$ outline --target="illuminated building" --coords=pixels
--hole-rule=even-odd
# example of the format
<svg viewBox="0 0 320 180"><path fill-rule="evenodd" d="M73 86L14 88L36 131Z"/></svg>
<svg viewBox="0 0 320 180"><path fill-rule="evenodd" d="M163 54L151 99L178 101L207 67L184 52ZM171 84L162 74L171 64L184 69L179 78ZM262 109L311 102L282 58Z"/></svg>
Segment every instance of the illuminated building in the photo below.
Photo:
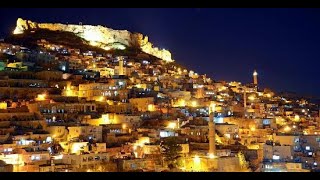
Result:
<svg viewBox="0 0 320 180"><path fill-rule="evenodd" d="M118 57L119 65L119 75L124 75L124 69L123 65L124 65L123 57L119 56L121 57Z"/></svg>
<svg viewBox="0 0 320 180"><path fill-rule="evenodd" d="M102 140L102 126L76 126L72 127L68 127L69 132L68 136L68 140L84 138L86 140L93 139L99 142L103 141Z"/></svg>

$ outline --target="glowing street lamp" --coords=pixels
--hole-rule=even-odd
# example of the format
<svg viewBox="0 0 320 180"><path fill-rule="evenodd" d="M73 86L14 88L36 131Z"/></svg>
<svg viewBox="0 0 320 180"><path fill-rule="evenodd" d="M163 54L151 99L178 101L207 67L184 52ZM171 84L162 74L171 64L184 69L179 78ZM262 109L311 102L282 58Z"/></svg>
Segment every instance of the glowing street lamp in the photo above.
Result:
<svg viewBox="0 0 320 180"><path fill-rule="evenodd" d="M216 158L216 156L215 155L211 153L210 155L209 153L209 158L212 159Z"/></svg>

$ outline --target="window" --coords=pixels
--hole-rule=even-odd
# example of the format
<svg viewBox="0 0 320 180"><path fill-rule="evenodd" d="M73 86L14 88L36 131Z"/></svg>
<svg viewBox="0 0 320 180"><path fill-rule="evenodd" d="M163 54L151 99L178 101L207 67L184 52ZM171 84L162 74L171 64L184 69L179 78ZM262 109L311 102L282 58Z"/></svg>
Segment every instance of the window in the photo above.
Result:
<svg viewBox="0 0 320 180"><path fill-rule="evenodd" d="M278 155L273 155L273 160L279 160L280 158L280 156Z"/></svg>
<svg viewBox="0 0 320 180"><path fill-rule="evenodd" d="M306 150L310 150L310 146L306 146Z"/></svg>

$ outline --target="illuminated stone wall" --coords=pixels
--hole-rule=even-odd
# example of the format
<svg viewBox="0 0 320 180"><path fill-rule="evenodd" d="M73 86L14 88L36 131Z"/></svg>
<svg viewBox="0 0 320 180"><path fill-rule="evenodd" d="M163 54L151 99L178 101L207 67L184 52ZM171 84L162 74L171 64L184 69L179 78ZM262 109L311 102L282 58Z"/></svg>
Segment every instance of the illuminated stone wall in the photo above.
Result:
<svg viewBox="0 0 320 180"><path fill-rule="evenodd" d="M16 34L23 34L25 30L40 29L48 29L54 31L64 31L71 32L75 34L80 37L84 38L85 40L89 41L90 45L96 46L108 50L113 48L118 49L125 49L125 46L136 47L141 48L143 52L147 53L169 62L173 61L171 55L170 51L163 49L159 49L158 47L154 47L152 43L148 41L148 37L143 35L139 33L132 33L126 30L113 30L113 29L98 25L99 26L85 25L64 24L56 23L38 23L18 18L16 27L13 33Z"/></svg>

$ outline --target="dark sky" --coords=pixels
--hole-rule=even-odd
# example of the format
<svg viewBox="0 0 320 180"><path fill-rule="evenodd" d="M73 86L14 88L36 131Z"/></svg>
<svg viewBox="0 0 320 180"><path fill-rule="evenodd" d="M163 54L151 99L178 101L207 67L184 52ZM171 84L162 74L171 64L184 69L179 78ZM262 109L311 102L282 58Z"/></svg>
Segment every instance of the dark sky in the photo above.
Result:
<svg viewBox="0 0 320 180"><path fill-rule="evenodd" d="M257 69L259 76L259 82L262 87L269 87L276 91L292 91L304 94L311 94L320 96L320 78L319 74L320 62L320 9L284 9L280 8L260 9L226 9L222 8L210 9L197 8L183 9L80 9L57 9L53 8L41 9L0 9L0 35L3 36L14 29L17 17L20 17L38 22L47 22L76 23L83 22L83 24L102 25L115 29L126 29L130 31L139 32L149 36L149 40L159 47L169 49L176 61L202 74L206 74L217 80L234 80L246 83L252 81L252 70Z"/></svg>

